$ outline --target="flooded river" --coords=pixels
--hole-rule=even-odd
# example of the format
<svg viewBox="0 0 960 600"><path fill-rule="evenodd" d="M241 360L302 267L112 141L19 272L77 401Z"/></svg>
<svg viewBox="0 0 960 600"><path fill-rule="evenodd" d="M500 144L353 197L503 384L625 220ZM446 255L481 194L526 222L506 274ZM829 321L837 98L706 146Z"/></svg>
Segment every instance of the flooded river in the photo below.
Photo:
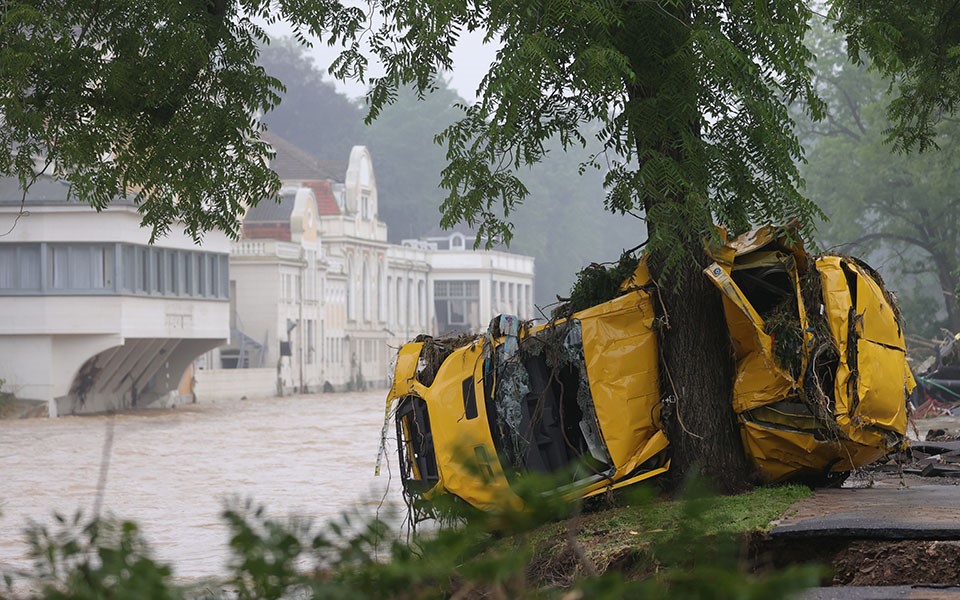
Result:
<svg viewBox="0 0 960 600"><path fill-rule="evenodd" d="M315 395L185 406L170 410L106 416L0 421L0 570L28 567L22 532L29 519L50 522L53 511L71 515L79 508L89 515L96 501L105 444L112 428L112 446L102 500L102 513L137 521L157 558L173 564L175 576L188 578L222 574L227 556L227 531L219 517L224 499L236 495L264 504L271 516L295 515L325 521L357 505L373 510L383 504L398 510L401 506L399 478L389 476L396 473L394 447L388 442L381 478L374 475L384 411L385 390L371 392Z"/></svg>

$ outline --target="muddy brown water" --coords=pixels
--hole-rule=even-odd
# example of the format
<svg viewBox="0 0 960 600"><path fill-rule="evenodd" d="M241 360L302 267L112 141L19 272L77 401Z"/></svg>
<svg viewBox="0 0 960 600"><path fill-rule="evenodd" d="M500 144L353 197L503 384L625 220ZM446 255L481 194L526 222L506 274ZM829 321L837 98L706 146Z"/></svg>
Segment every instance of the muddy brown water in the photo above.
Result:
<svg viewBox="0 0 960 600"><path fill-rule="evenodd" d="M90 514L96 501L104 447L112 426L112 449L102 499L103 513L137 521L157 558L172 564L177 577L190 578L223 574L228 556L228 532L220 516L224 499L236 495L264 505L271 516L294 515L324 522L347 510L401 512L400 481L395 475L396 450L388 444L381 477L374 476L384 412L385 390L370 392L314 395L184 406L175 409L99 416L0 421L0 571L29 567L23 530L30 520L51 524L53 511L71 515L78 509Z"/></svg>

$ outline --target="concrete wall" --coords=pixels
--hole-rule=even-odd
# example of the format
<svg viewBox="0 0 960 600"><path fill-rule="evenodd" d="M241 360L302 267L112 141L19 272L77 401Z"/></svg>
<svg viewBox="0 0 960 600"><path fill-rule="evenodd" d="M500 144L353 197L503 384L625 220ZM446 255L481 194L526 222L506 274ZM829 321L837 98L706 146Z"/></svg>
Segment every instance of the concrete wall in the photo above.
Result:
<svg viewBox="0 0 960 600"><path fill-rule="evenodd" d="M261 368L259 369L203 369L194 371L194 395L197 403L208 403L232 399L273 397L277 395L277 376L275 368Z"/></svg>

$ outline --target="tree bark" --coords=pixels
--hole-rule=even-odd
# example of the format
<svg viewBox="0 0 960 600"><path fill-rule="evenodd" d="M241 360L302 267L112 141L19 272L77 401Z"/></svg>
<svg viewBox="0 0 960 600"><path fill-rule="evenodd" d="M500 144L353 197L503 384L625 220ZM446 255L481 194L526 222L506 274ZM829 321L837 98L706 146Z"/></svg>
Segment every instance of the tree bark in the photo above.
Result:
<svg viewBox="0 0 960 600"><path fill-rule="evenodd" d="M670 233L660 239L682 239L683 248L660 249L695 258L667 271L655 248L648 258L652 276L659 286L660 389L663 400L664 426L671 445L670 487L678 488L693 475L704 476L719 493L735 493L750 488L753 483L732 404L734 359L719 292L702 272L710 262L703 249L705 230L712 222L709 206L692 204L686 194L696 193L706 199L706 190L692 190L696 177L688 178L685 192L662 195L638 192L646 214L649 240L656 240L659 234ZM669 9L654 3L636 3L624 22L621 50L629 57L637 79L627 86L627 113L642 115L651 102L665 110L665 98L695 96L698 89L695 66L665 71L663 65L671 61L651 61L647 53L653 47L664 57L675 58L687 52L692 10L691 3L678 3ZM660 140L649 137L650 123L639 121L633 124L633 143L639 157L648 156L651 149L672 161L689 175L701 167L684 154L685 139L699 137L702 116L694 103L686 107L669 106L664 125L657 129ZM655 211L663 202L687 206L678 211ZM690 221L677 222L676 214L690 214ZM697 60L691 52L688 59Z"/></svg>
<svg viewBox="0 0 960 600"><path fill-rule="evenodd" d="M756 483L744 452L738 424L732 405L732 397L735 368L732 349L720 295L702 271L709 261L702 249L698 248L699 264L691 264L670 278L653 275L661 281L660 296L661 394L665 399L664 410L666 432L671 444L671 486L677 488L695 474L706 478L719 493L740 493Z"/></svg>

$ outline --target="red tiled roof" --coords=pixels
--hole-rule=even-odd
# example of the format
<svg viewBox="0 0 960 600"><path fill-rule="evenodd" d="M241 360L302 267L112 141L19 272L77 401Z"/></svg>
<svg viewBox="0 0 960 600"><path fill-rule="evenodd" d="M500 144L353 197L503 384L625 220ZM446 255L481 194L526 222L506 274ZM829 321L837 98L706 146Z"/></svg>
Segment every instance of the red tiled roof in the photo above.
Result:
<svg viewBox="0 0 960 600"><path fill-rule="evenodd" d="M256 223L244 222L243 227L243 237L249 239L267 239L285 241L291 241L291 231L289 223Z"/></svg>
<svg viewBox="0 0 960 600"><path fill-rule="evenodd" d="M317 202L317 207L319 215L339 215L341 211L333 194L332 189L332 183L329 179L324 181L312 181L304 182L304 185L308 187L314 192Z"/></svg>

